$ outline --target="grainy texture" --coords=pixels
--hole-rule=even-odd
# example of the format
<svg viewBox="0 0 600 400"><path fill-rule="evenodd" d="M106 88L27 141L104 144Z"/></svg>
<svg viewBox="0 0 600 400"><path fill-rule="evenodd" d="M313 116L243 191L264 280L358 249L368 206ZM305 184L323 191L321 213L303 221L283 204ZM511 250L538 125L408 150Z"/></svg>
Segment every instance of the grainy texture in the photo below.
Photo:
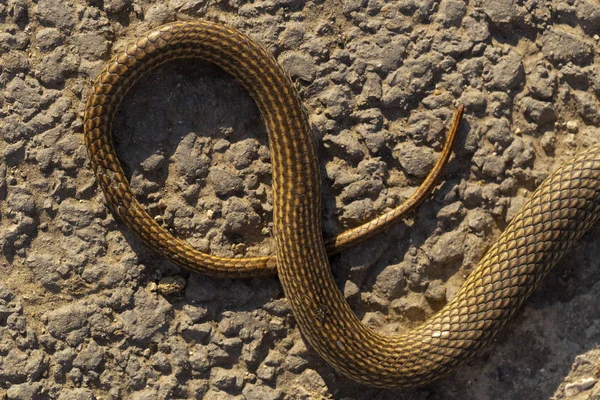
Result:
<svg viewBox="0 0 600 400"><path fill-rule="evenodd" d="M403 332L419 324L453 298L464 279L537 185L562 162L598 141L598 30L600 15L596 1L468 2L465 8L451 1L356 2L309 4L297 1L77 1L21 1L0 4L0 158L0 234L3 310L0 314L1 389L11 398L49 397L144 398L205 396L209 398L510 399L587 398L599 395L596 374L600 284L598 228L590 235L547 278L497 340L480 355L443 380L417 391L382 391L348 383L304 346L276 279L216 280L189 274L150 251L108 212L87 161L80 116L89 86L110 56L139 34L177 17L206 18L240 29L272 50L280 62L287 60L311 119L321 162L325 233L329 237L393 207L414 190L431 164L431 149L439 152L455 101L468 105L459 145L442 187L408 220L386 234L333 258L336 280L363 322L383 333ZM117 149L137 196L157 220L194 246L223 256L266 255L273 252L270 230L271 201L269 157L263 125L250 97L223 72L200 63L183 61L154 70L130 93L114 124ZM168 278L179 276L187 281L179 294L167 294Z"/></svg>
<svg viewBox="0 0 600 400"><path fill-rule="evenodd" d="M174 237L151 217L135 198L114 148L111 128L118 106L131 86L148 71L163 63L181 58L198 58L215 63L236 78L249 92L260 111L268 133L273 163L274 233L277 246L277 272L299 327L305 338L319 354L341 373L360 383L389 388L422 386L440 378L466 362L493 338L528 297L547 273L600 218L600 146L595 146L564 165L544 181L481 261L449 304L423 325L404 335L390 336L380 335L360 323L337 288L330 268L322 235L320 176L306 112L289 76L266 50L239 31L207 21L197 20L163 25L144 34L129 44L106 65L94 83L84 114L84 133L89 156L98 181L110 204L127 226L150 246L176 263L195 272L218 277L263 277L269 270L265 261L256 258L232 259L202 253ZM379 221L388 222L386 217L363 224L362 232L376 231ZM463 106L453 121L450 137L455 137ZM360 227L341 237L359 237ZM447 143L444 153L446 161L450 147Z"/></svg>

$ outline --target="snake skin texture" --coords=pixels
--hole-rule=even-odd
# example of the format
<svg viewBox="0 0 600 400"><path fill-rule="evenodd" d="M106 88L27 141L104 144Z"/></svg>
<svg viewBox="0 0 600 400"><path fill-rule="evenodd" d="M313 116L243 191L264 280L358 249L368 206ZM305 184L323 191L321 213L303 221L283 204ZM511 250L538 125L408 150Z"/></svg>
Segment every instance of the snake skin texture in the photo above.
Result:
<svg viewBox="0 0 600 400"><path fill-rule="evenodd" d="M112 145L111 124L117 108L125 93L143 73L164 62L177 58L201 58L216 64L235 77L249 92L256 102L266 125L271 149L273 171L274 235L277 251L277 273L303 336L323 358L345 376L363 383L380 387L408 387L426 384L442 376L468 360L487 344L522 304L545 275L596 221L600 215L600 145L591 147L553 173L537 190L481 261L452 300L439 312L418 328L400 336L385 336L366 328L354 314L336 285L329 266L321 228L321 204L319 171L306 113L291 80L268 52L238 31L205 21L171 23L148 32L117 54L103 70L94 85L87 103L84 118L85 139L93 168L110 204L130 228L153 248L178 263L195 271L219 276L240 277L263 275L271 272L268 259L224 259L197 252L175 238L153 221L134 198Z"/></svg>
<svg viewBox="0 0 600 400"><path fill-rule="evenodd" d="M128 227L148 245L174 262L187 268L216 277L243 278L263 276L276 274L276 256L246 258L216 257L196 250L161 227L146 211L134 197L113 147L111 125L118 106L127 92L144 73L167 61L180 58L199 58L213 62L232 74L250 93L257 102L267 125L283 131L292 125L282 125L286 113L295 115L296 128L308 133L308 122L305 111L290 79L266 50L241 33L219 25L201 21L187 23L175 23L166 25L150 32L133 42L111 60L102 71L96 81L87 102L84 117L85 140L94 171L107 199ZM419 188L399 206L361 225L344 232L324 242L329 254L335 254L383 231L414 209L427 198L437 184L450 157L463 111L462 105L455 113L445 144L436 163ZM286 104L278 102L284 98L288 100Z"/></svg>

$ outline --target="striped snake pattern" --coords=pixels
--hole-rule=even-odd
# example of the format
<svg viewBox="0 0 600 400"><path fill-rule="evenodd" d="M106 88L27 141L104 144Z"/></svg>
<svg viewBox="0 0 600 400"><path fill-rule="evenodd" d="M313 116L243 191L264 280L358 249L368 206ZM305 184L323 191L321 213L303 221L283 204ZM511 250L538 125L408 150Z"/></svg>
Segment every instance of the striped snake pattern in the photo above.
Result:
<svg viewBox="0 0 600 400"><path fill-rule="evenodd" d="M172 22L152 30L124 48L106 65L93 85L84 114L84 134L90 160L100 186L110 204L126 225L151 247L175 262L194 271L215 276L242 277L269 275L276 269L285 293L304 338L330 364L346 377L377 387L408 387L426 384L442 376L468 360L490 341L532 292L543 277L596 221L600 215L600 145L595 145L561 167L544 181L481 261L449 303L420 327L399 336L385 336L365 327L352 311L336 285L328 263L327 250L347 247L358 237L371 235L386 228L396 216L392 213L349 232L326 244L322 238L320 180L316 152L312 141L306 112L291 80L272 55L261 46L236 30L206 21ZM237 79L255 100L267 129L271 151L273 175L274 236L276 244L276 259L265 257L232 259L201 253L174 237L152 219L134 197L113 147L111 125L116 111L125 94L145 72L163 63L178 58L199 58L216 64ZM455 116L449 139L456 133L462 107Z"/></svg>

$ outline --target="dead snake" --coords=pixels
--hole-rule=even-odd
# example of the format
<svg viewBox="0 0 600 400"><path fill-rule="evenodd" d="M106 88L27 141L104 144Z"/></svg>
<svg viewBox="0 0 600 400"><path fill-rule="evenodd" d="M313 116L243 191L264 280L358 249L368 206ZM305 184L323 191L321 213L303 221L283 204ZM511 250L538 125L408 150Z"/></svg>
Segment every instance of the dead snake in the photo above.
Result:
<svg viewBox="0 0 600 400"><path fill-rule="evenodd" d="M480 262L457 293L445 307L418 328L399 336L385 336L365 327L352 311L333 280L322 235L319 167L306 113L291 79L267 50L237 30L206 21L171 23L152 30L118 52L100 73L88 98L84 115L84 134L90 160L98 181L112 207L131 229L152 247L176 262L195 271L218 276L255 276L271 273L276 263L278 276L303 336L321 356L341 373L357 381L378 387L409 387L431 382L467 361L489 342L526 299L545 275L596 221L600 215L600 145L595 145L561 167L544 181ZM160 64L178 58L200 58L214 63L235 77L249 92L255 101L266 125L271 151L273 178L273 220L277 259L261 258L229 259L200 253L174 237L154 221L134 198L113 146L111 127L116 110L125 94L144 73ZM369 232L370 226L368 222L357 232L350 232L350 238ZM460 114L456 115L453 128L455 134Z"/></svg>

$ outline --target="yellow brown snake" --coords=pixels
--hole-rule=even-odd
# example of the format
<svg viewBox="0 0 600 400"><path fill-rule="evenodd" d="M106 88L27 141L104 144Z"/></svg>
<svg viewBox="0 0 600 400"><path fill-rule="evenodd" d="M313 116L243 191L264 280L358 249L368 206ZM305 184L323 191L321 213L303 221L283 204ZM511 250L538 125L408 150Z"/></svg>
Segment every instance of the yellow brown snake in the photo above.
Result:
<svg viewBox="0 0 600 400"><path fill-rule="evenodd" d="M556 171L545 180L487 253L450 302L421 326L405 334L387 337L365 327L354 314L336 285L330 270L321 228L321 203L319 170L305 110L291 80L270 54L259 45L238 31L207 21L171 23L152 30L121 50L105 67L94 84L87 102L84 118L84 133L89 156L99 183L109 202L128 227L152 247L176 262L195 271L218 276L252 276L270 274L274 265L299 327L305 338L323 358L345 376L366 384L381 387L407 387L425 384L442 376L468 360L489 342L527 298L543 277L583 234L592 227L600 215L600 144L591 147ZM143 73L162 63L177 58L199 58L215 63L236 78L249 92L255 101L266 125L271 149L273 176L274 236L277 250L276 261L266 258L225 259L195 251L154 222L135 199L120 165L112 144L111 124L117 108L127 91ZM357 231L350 231L349 238L361 235L370 228L368 223Z"/></svg>

